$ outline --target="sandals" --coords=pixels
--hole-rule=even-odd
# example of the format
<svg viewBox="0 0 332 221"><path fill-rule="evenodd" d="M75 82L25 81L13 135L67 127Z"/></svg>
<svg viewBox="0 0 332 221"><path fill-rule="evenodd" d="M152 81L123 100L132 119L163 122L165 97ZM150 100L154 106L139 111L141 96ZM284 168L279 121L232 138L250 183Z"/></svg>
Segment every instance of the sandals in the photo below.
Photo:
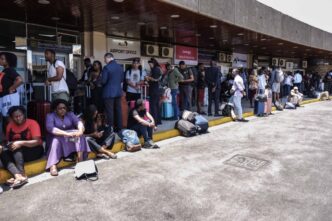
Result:
<svg viewBox="0 0 332 221"><path fill-rule="evenodd" d="M26 184L28 183L28 178L26 178L22 180L15 180L14 182L10 187L14 189L16 189L20 188Z"/></svg>
<svg viewBox="0 0 332 221"><path fill-rule="evenodd" d="M11 178L7 180L5 184L8 186L10 186L14 184L15 180L14 178Z"/></svg>
<svg viewBox="0 0 332 221"><path fill-rule="evenodd" d="M113 153L112 154L108 156L112 159L117 159L117 155Z"/></svg>
<svg viewBox="0 0 332 221"><path fill-rule="evenodd" d="M51 176L58 176L58 173L57 168L51 168L50 171Z"/></svg>
<svg viewBox="0 0 332 221"><path fill-rule="evenodd" d="M100 153L101 154L97 154L97 158L100 159L107 159L107 160L111 158L106 154Z"/></svg>

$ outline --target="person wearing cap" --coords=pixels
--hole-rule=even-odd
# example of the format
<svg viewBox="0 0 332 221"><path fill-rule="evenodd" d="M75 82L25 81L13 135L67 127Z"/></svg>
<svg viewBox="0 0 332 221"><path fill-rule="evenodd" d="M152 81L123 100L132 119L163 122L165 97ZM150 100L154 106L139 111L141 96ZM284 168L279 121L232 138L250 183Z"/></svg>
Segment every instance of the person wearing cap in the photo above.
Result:
<svg viewBox="0 0 332 221"><path fill-rule="evenodd" d="M299 91L298 87L294 87L291 91L289 96L288 98L288 102L290 102L296 106L299 107L301 102L302 102L303 98L303 94L299 92Z"/></svg>
<svg viewBox="0 0 332 221"><path fill-rule="evenodd" d="M159 106L161 94L159 89L160 83L162 76L162 70L157 60L153 58L152 58L148 61L149 67L150 65L151 70L150 74L145 77L149 84L150 107L150 111L152 116L156 122L157 124L161 124L160 114L160 110Z"/></svg>
<svg viewBox="0 0 332 221"><path fill-rule="evenodd" d="M214 116L216 117L223 116L219 114L219 113L220 91L221 93L221 73L217 66L217 64L216 60L212 59L210 63L211 67L207 69L207 72L205 78L206 83L207 81L208 89L208 116L212 116L212 104L214 100L214 112L215 112Z"/></svg>
<svg viewBox="0 0 332 221"><path fill-rule="evenodd" d="M140 60L139 58L135 58L132 62L132 67L128 70L126 72L127 91L126 95L127 101L135 101L141 98L141 87L144 83L144 78L146 75L145 71L143 71L140 67Z"/></svg>
<svg viewBox="0 0 332 221"><path fill-rule="evenodd" d="M192 84L194 80L194 77L192 71L189 69L187 67L184 61L180 61L179 64L179 70L183 77L183 79L179 84L180 95L181 103L180 111L182 111L186 110L191 111L191 110L192 104L191 106L192 100L192 93L193 89Z"/></svg>
<svg viewBox="0 0 332 221"><path fill-rule="evenodd" d="M244 119L242 115L242 106L241 102L242 98L245 94L245 88L242 77L239 75L240 73L238 69L234 69L232 72L232 74L234 77L233 85L231 91L233 94L233 100L235 113L237 118L236 121L241 122L248 122L248 120Z"/></svg>
<svg viewBox="0 0 332 221"><path fill-rule="evenodd" d="M301 73L299 72L301 71L296 71L294 78L294 86L298 88L298 90L302 92L302 84L303 78Z"/></svg>
<svg viewBox="0 0 332 221"><path fill-rule="evenodd" d="M123 78L124 80L123 74L123 70L121 66L116 62L112 53L106 53L104 57L106 65L102 71L102 78L101 83L103 86L103 97L104 101L107 120L107 124L112 127L116 122L116 131L120 131L122 128L122 111L121 104L122 88ZM116 115L116 120L115 118Z"/></svg>

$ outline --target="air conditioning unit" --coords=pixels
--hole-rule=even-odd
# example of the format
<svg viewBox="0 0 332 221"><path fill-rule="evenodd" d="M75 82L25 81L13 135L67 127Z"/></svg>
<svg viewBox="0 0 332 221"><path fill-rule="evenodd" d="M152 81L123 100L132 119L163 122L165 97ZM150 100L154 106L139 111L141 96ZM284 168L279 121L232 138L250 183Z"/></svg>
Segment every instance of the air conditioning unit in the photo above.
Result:
<svg viewBox="0 0 332 221"><path fill-rule="evenodd" d="M279 66L285 68L286 66L286 60L284 59L279 59Z"/></svg>
<svg viewBox="0 0 332 221"><path fill-rule="evenodd" d="M232 55L227 55L226 62L231 63L232 63Z"/></svg>
<svg viewBox="0 0 332 221"><path fill-rule="evenodd" d="M173 48L167 47L162 47L161 50L161 56L163 57L172 58L173 56Z"/></svg>
<svg viewBox="0 0 332 221"><path fill-rule="evenodd" d="M308 66L308 61L304 60L303 62L302 60L302 68L306 69Z"/></svg>
<svg viewBox="0 0 332 221"><path fill-rule="evenodd" d="M279 59L277 58L272 58L272 66L278 66L279 64Z"/></svg>
<svg viewBox="0 0 332 221"><path fill-rule="evenodd" d="M159 56L159 47L156 45L151 45L147 44L145 47L145 52L147 56Z"/></svg>
<svg viewBox="0 0 332 221"><path fill-rule="evenodd" d="M286 62L286 69L288 70L292 70L294 67L294 63L292 62Z"/></svg>
<svg viewBox="0 0 332 221"><path fill-rule="evenodd" d="M224 53L220 53L219 52L218 57L219 62L226 62L226 54Z"/></svg>

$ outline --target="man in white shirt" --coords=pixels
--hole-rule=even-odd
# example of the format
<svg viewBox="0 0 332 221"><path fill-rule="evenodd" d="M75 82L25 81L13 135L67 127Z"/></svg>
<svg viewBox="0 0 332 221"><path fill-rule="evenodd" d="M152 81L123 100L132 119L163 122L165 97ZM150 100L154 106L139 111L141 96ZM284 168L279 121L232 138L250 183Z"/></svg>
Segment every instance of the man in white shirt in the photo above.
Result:
<svg viewBox="0 0 332 221"><path fill-rule="evenodd" d="M144 78L146 75L145 71L144 71L139 68L140 66L140 59L136 58L135 58L132 63L132 68L126 71L127 91L126 95L127 101L135 101L141 98L141 88L144 82Z"/></svg>
<svg viewBox="0 0 332 221"><path fill-rule="evenodd" d="M302 80L302 76L300 72L298 70L295 74L294 79L294 87L298 87L299 91L302 92L302 89L301 91L302 87L301 88Z"/></svg>
<svg viewBox="0 0 332 221"><path fill-rule="evenodd" d="M47 85L51 85L51 88L52 100L62 99L68 101L69 101L69 90L65 78L66 80L66 68L63 62L59 60L56 60L56 55L54 50L50 49L46 49L45 52L45 59L48 63L49 61L48 73L48 77L45 83Z"/></svg>
<svg viewBox="0 0 332 221"><path fill-rule="evenodd" d="M242 107L241 100L242 98L245 94L245 88L244 83L242 77L238 74L240 73L238 69L234 69L232 72L233 76L234 76L234 80L232 88L232 92L234 93L233 98L234 107L235 113L237 117L237 121L242 122L248 122L248 120L244 119L242 115Z"/></svg>

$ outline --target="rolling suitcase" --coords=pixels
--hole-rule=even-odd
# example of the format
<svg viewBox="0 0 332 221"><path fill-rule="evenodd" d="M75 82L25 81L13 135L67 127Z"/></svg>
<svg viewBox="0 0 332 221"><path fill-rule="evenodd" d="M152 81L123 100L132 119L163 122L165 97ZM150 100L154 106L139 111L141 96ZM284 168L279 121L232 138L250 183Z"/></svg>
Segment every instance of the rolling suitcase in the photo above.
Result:
<svg viewBox="0 0 332 221"><path fill-rule="evenodd" d="M195 118L195 125L198 126L198 133L205 133L207 132L209 127L208 120L206 119L201 115L197 115Z"/></svg>
<svg viewBox="0 0 332 221"><path fill-rule="evenodd" d="M254 108L254 114L257 115L263 115L265 112L265 102L260 102L256 100L255 99Z"/></svg>
<svg viewBox="0 0 332 221"><path fill-rule="evenodd" d="M266 90L265 95L266 93L267 99L267 101L265 103L265 113L267 114L271 114L272 112L272 94L271 90Z"/></svg>
<svg viewBox="0 0 332 221"><path fill-rule="evenodd" d="M148 100L147 99L147 86L143 86L140 88L143 88L143 92L141 94L141 100L142 98L145 102L145 107L148 113L150 110L150 104ZM135 102L137 101L129 101L129 106L130 110L134 109L135 107Z"/></svg>
<svg viewBox="0 0 332 221"><path fill-rule="evenodd" d="M45 85L44 96L44 101L30 101L27 106L28 106L27 114L28 118L30 118L36 120L40 126L42 137L43 138L45 138L47 133L46 128L46 117L51 111L51 102L50 104L51 98L51 93L50 88L52 87L46 87ZM49 97L49 99L46 98Z"/></svg>
<svg viewBox="0 0 332 221"><path fill-rule="evenodd" d="M172 104L168 102L164 102L162 105L162 118L164 119L168 119L173 117L174 116L174 112Z"/></svg>
<svg viewBox="0 0 332 221"><path fill-rule="evenodd" d="M198 131L198 127L192 123L188 121L184 120L180 120L176 122L175 127L175 128L179 130L182 136L189 137L194 136L196 135Z"/></svg>
<svg viewBox="0 0 332 221"><path fill-rule="evenodd" d="M129 113L128 108L128 104L127 102L125 92L121 98L121 103L122 119L122 124L123 128L127 128L128 122L128 117Z"/></svg>

